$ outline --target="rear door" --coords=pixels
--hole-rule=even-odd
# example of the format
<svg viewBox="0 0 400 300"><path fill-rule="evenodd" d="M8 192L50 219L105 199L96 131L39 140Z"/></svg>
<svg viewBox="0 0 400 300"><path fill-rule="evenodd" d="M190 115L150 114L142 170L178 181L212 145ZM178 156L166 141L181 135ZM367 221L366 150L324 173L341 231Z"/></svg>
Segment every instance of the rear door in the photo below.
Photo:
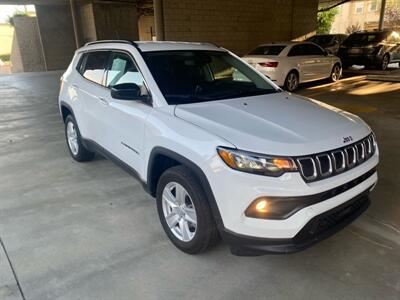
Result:
<svg viewBox="0 0 400 300"><path fill-rule="evenodd" d="M110 55L110 51L93 51L82 54L84 55L80 73L83 78L79 82L79 86L77 86L79 98L82 98L82 108L83 112L81 121L83 124L88 139L92 140L100 145L104 146L105 142L104 138L105 122L102 113L103 108L107 105L105 99L109 91L104 87L103 83L105 71Z"/></svg>
<svg viewBox="0 0 400 300"><path fill-rule="evenodd" d="M315 80L321 79L324 78L329 77L329 76L331 72L331 57L325 54L325 52L322 48L317 45L309 43L305 43L307 44L304 44L305 54L311 58L312 58L313 62L310 68L312 70L312 74L310 79Z"/></svg>
<svg viewBox="0 0 400 300"><path fill-rule="evenodd" d="M292 47L288 53L288 59L290 62L291 66L296 66L299 71L300 75L300 80L301 82L308 81L312 80L314 72L314 68L315 60L312 56L308 55L304 46L306 44L297 44L293 46Z"/></svg>

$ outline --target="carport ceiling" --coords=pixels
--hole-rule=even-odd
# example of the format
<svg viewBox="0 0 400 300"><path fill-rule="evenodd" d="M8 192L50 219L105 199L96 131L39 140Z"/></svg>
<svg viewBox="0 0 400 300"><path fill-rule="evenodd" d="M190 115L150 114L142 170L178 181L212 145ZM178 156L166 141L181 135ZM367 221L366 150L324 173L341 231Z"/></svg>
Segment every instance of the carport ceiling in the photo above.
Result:
<svg viewBox="0 0 400 300"><path fill-rule="evenodd" d="M351 0L319 0L319 11L323 11L328 10L332 8L347 2L353 1Z"/></svg>
<svg viewBox="0 0 400 300"><path fill-rule="evenodd" d="M42 5L59 4L63 4L68 3L71 1L69 0L0 0L0 5L4 4L17 5L27 5L31 4L36 5ZM119 3L117 2L125 3L129 3L144 2L140 0L93 0L92 2L109 2ZM73 0L76 2L90 2L87 0Z"/></svg>
<svg viewBox="0 0 400 300"><path fill-rule="evenodd" d="M58 2L61 3L69 2L69 0L0 0L0 4L17 4L21 5L34 4L53 4ZM350 0L319 0L319 8L321 9L325 9L338 5L342 3L352 1ZM116 0L110 1L110 0L107 2L137 2L137 0ZM76 0L79 2L82 0Z"/></svg>

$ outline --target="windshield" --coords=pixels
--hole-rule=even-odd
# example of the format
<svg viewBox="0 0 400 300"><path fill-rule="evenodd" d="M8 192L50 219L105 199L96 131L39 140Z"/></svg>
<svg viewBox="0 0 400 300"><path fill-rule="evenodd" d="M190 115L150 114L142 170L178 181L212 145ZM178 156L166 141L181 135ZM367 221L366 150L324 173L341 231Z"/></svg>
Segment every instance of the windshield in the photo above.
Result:
<svg viewBox="0 0 400 300"><path fill-rule="evenodd" d="M378 32L376 33L360 33L352 34L345 40L343 44L347 46L360 46L373 44L378 43L385 39L386 37L386 33L382 32Z"/></svg>
<svg viewBox="0 0 400 300"><path fill-rule="evenodd" d="M312 42L321 46L329 46L334 44L334 36L332 35L316 35L318 36L314 36L308 39L307 40L307 41Z"/></svg>
<svg viewBox="0 0 400 300"><path fill-rule="evenodd" d="M286 46L282 45L268 45L264 46L260 46L256 48L249 53L249 55L279 55Z"/></svg>
<svg viewBox="0 0 400 300"><path fill-rule="evenodd" d="M269 83L259 74L240 60L226 52L220 51L157 51L153 52L144 52L143 56L155 80L167 102L171 105L192 103L218 100L253 96L274 93L279 91Z"/></svg>

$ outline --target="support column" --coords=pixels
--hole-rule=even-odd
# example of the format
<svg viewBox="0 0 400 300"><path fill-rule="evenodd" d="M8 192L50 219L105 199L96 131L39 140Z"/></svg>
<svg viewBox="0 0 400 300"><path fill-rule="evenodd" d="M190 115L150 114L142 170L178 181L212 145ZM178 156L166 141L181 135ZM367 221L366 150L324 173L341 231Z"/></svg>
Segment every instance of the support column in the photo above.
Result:
<svg viewBox="0 0 400 300"><path fill-rule="evenodd" d="M155 27L156 37L157 41L162 41L165 39L164 32L164 18L163 5L162 0L154 0L154 13Z"/></svg>
<svg viewBox="0 0 400 300"><path fill-rule="evenodd" d="M80 29L80 25L78 13L77 9L76 0L70 0L70 5L72 20L74 30L74 34L76 46L77 50L81 45L82 47L82 38Z"/></svg>
<svg viewBox="0 0 400 300"><path fill-rule="evenodd" d="M379 23L379 30L382 30L384 26L384 18L386 6L386 0L381 0L381 7Z"/></svg>

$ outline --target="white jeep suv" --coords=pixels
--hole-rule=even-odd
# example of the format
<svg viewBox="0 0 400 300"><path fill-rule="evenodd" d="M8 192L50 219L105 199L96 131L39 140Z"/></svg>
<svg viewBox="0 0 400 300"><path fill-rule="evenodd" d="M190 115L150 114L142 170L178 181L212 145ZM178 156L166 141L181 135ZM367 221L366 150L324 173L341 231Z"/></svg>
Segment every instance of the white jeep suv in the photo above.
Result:
<svg viewBox="0 0 400 300"><path fill-rule="evenodd" d="M377 181L378 148L372 131L359 117L319 102L284 92L261 73L230 52L211 44L168 42L101 41L88 44L77 50L72 62L62 78L59 99L60 111L65 124L65 132L69 152L75 160L81 162L91 160L96 152L110 159L138 178L147 192L156 197L158 213L165 232L175 246L188 253L198 253L222 237L229 244L233 255L257 255L268 252L294 252L305 248L341 229L361 214L370 204L368 195Z"/></svg>

